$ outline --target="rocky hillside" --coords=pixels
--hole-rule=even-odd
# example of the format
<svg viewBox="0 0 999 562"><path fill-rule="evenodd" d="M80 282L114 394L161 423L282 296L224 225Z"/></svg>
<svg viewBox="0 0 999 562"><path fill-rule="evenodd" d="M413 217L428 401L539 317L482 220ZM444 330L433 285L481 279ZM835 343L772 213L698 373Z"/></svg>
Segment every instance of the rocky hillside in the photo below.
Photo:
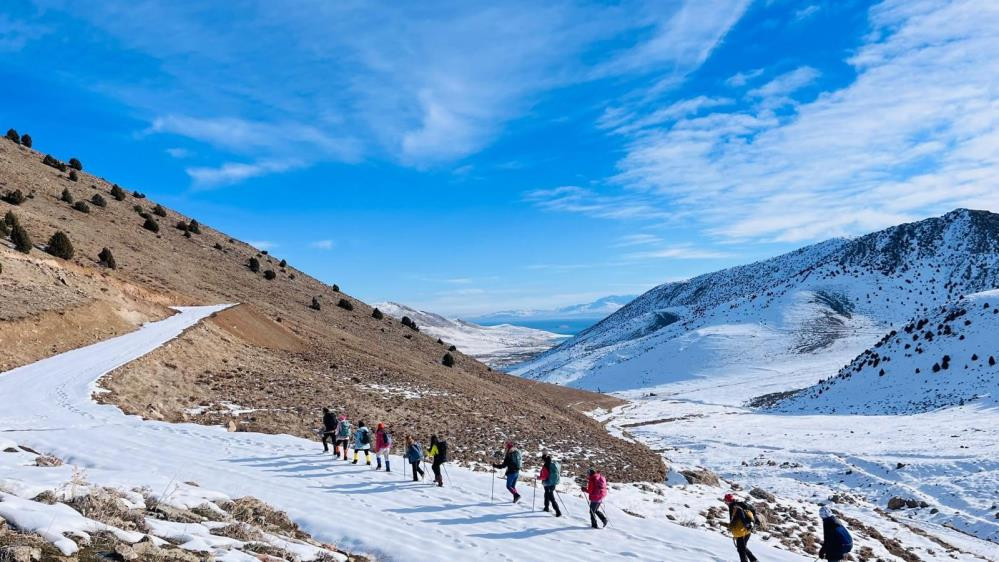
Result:
<svg viewBox="0 0 999 562"><path fill-rule="evenodd" d="M319 282L291 264L150 200L133 187L121 187L87 172L79 161L67 163L6 139L0 139L0 217L9 216L0 235L0 339L5 349L0 367L5 370L54 353L129 331L144 322L172 314L167 306L221 303L240 304L152 354L112 374L103 381L109 392L100 396L130 412L156 419L232 424L237 428L311 436L323 405L357 418L386 422L400 433L411 432L425 439L435 431L449 436L456 459L487 461L507 436L523 442L531 452L546 447L563 452L571 469L580 470L596 456L618 480L660 479L665 472L660 458L644 447L608 436L601 426L576 410L617 403L613 398L536 383L498 373L458 350L450 352L454 366L442 365L447 349L434 338L407 327L332 286Z"/></svg>
<svg viewBox="0 0 999 562"><path fill-rule="evenodd" d="M965 297L954 303L936 308L930 314L917 316L897 330L893 330L840 371L837 375L796 393L779 403L774 409L782 412L894 414L921 412L982 399L993 405L999 398L999 345L995 336L999 331L999 291L988 291Z"/></svg>
<svg viewBox="0 0 999 562"><path fill-rule="evenodd" d="M727 368L734 361L758 361L761 367L781 356L795 358L831 353L852 358L894 327L967 294L999 287L999 214L960 209L939 217L893 227L854 239L833 239L767 260L656 287L590 329L515 370L529 378L602 389L637 388L689 377L697 369Z"/></svg>

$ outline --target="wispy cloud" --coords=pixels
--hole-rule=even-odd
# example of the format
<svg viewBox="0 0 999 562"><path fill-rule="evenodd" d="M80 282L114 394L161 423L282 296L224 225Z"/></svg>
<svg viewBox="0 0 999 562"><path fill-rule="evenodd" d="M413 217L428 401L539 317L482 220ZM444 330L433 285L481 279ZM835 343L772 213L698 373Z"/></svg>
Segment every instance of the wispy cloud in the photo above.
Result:
<svg viewBox="0 0 999 562"><path fill-rule="evenodd" d="M762 68L761 68L751 70L737 73L728 78L725 82L728 86L737 88L744 86L751 81L760 76L766 71Z"/></svg>
<svg viewBox="0 0 999 562"><path fill-rule="evenodd" d="M818 5L814 4L802 8L798 10L794 13L793 19L796 21L802 21L807 19L815 15L822 7Z"/></svg>
<svg viewBox="0 0 999 562"><path fill-rule="evenodd" d="M335 246L335 241L328 239L324 239L311 242L309 245L312 248L323 250L332 250Z"/></svg>
<svg viewBox="0 0 999 562"><path fill-rule="evenodd" d="M260 250L270 250L279 246L276 242L264 240L258 240L254 241L248 241L247 243L251 246L256 248Z"/></svg>
<svg viewBox="0 0 999 562"><path fill-rule="evenodd" d="M620 237L613 246L616 247L627 247L657 244L662 241L660 237L652 234L634 234Z"/></svg>
<svg viewBox="0 0 999 562"><path fill-rule="evenodd" d="M665 219L670 217L671 213L664 211L654 203L648 201L637 195L600 195L592 190L576 186L564 186L556 188L531 191L525 194L525 200L545 210L585 214L596 218L619 219Z"/></svg>
<svg viewBox="0 0 999 562"><path fill-rule="evenodd" d="M185 169L186 173L192 178L195 187L208 188L233 184L255 177L262 176L267 174L283 172L302 166L302 162L292 160L286 161L279 160L250 163L227 162L218 167L190 167Z"/></svg>
<svg viewBox="0 0 999 562"><path fill-rule="evenodd" d="M683 259L687 260L706 259L720 259L733 257L732 254L704 248L700 248L689 245L677 245L664 247L651 250L631 253L625 255L623 259L632 260L665 259Z"/></svg>
<svg viewBox="0 0 999 562"><path fill-rule="evenodd" d="M0 14L0 52L13 52L21 50L29 41L35 40L41 38L50 33L50 29L45 25L32 21L28 21L15 19L6 14Z"/></svg>
<svg viewBox="0 0 999 562"><path fill-rule="evenodd" d="M186 158L192 156L192 152L186 148L174 147L165 149L165 152L173 158L181 159Z"/></svg>
<svg viewBox="0 0 999 562"><path fill-rule="evenodd" d="M809 66L803 66L781 75L763 85L748 92L748 96L759 98L780 98L785 97L803 88L812 84L820 75L819 71Z"/></svg>

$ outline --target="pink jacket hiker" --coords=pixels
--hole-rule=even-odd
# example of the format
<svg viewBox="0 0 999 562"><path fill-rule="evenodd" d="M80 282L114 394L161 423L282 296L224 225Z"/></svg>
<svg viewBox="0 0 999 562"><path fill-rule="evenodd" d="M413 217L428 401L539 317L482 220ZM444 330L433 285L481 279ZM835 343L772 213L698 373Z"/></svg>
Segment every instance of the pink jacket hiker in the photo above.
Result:
<svg viewBox="0 0 999 562"><path fill-rule="evenodd" d="M376 453L384 449L388 449L391 447L392 443L391 437L382 429L376 430L375 439L375 451Z"/></svg>
<svg viewBox="0 0 999 562"><path fill-rule="evenodd" d="M599 473L594 473L588 477L587 486L585 490L588 494L590 502L600 502L604 500L607 495L607 483L605 477Z"/></svg>

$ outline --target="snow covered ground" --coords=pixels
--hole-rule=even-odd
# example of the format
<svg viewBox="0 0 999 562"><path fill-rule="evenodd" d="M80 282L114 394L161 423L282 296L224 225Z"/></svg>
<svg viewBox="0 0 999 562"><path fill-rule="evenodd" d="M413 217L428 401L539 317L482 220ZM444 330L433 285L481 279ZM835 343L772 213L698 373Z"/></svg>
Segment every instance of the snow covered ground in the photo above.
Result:
<svg viewBox="0 0 999 562"><path fill-rule="evenodd" d="M442 340L448 346L454 345L461 352L471 356L494 368L500 368L524 361L553 347L571 336L546 331L507 324L484 326L461 319L450 319L434 313L419 310L392 302L376 304L381 311L395 318L400 319L406 316L414 320L421 331Z"/></svg>
<svg viewBox="0 0 999 562"><path fill-rule="evenodd" d="M156 348L223 306L180 308L178 314L137 331L0 374L0 429L3 439L63 458L69 466L45 468L6 462L0 465L0 488L23 499L66 482L72 469L85 470L89 483L130 489L141 485L153 490L185 490L176 483L196 481L202 490L214 490L231 497L251 495L283 510L317 539L386 560L602 560L631 559L703 562L733 559L732 541L721 534L689 528L658 518L629 515L618 507L634 500L635 492L613 490L608 500L609 528L592 531L583 517L586 505L580 493L567 486L562 490L570 517L559 519L530 510L527 493L521 506L505 503L502 483L490 482L490 475L450 465L448 486L442 489L406 481L399 456L393 458L394 473L388 474L334 460L319 453L319 444L291 436L225 432L224 428L146 421L90 399L99 376ZM800 561L806 558L757 543L754 548L763 561ZM496 485L496 502L490 501L490 485Z"/></svg>

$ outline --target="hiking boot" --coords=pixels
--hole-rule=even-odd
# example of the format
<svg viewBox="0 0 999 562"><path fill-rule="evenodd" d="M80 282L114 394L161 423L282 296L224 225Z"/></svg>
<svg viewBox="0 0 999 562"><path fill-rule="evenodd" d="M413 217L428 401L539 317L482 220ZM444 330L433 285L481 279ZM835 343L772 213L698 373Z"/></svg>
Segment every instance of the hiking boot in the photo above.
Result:
<svg viewBox="0 0 999 562"><path fill-rule="evenodd" d="M563 515L559 512L557 512L553 515L556 517L560 517Z"/></svg>
<svg viewBox="0 0 999 562"><path fill-rule="evenodd" d="M514 496L512 502L512 503L516 504L521 498L522 497L518 494L514 494Z"/></svg>

